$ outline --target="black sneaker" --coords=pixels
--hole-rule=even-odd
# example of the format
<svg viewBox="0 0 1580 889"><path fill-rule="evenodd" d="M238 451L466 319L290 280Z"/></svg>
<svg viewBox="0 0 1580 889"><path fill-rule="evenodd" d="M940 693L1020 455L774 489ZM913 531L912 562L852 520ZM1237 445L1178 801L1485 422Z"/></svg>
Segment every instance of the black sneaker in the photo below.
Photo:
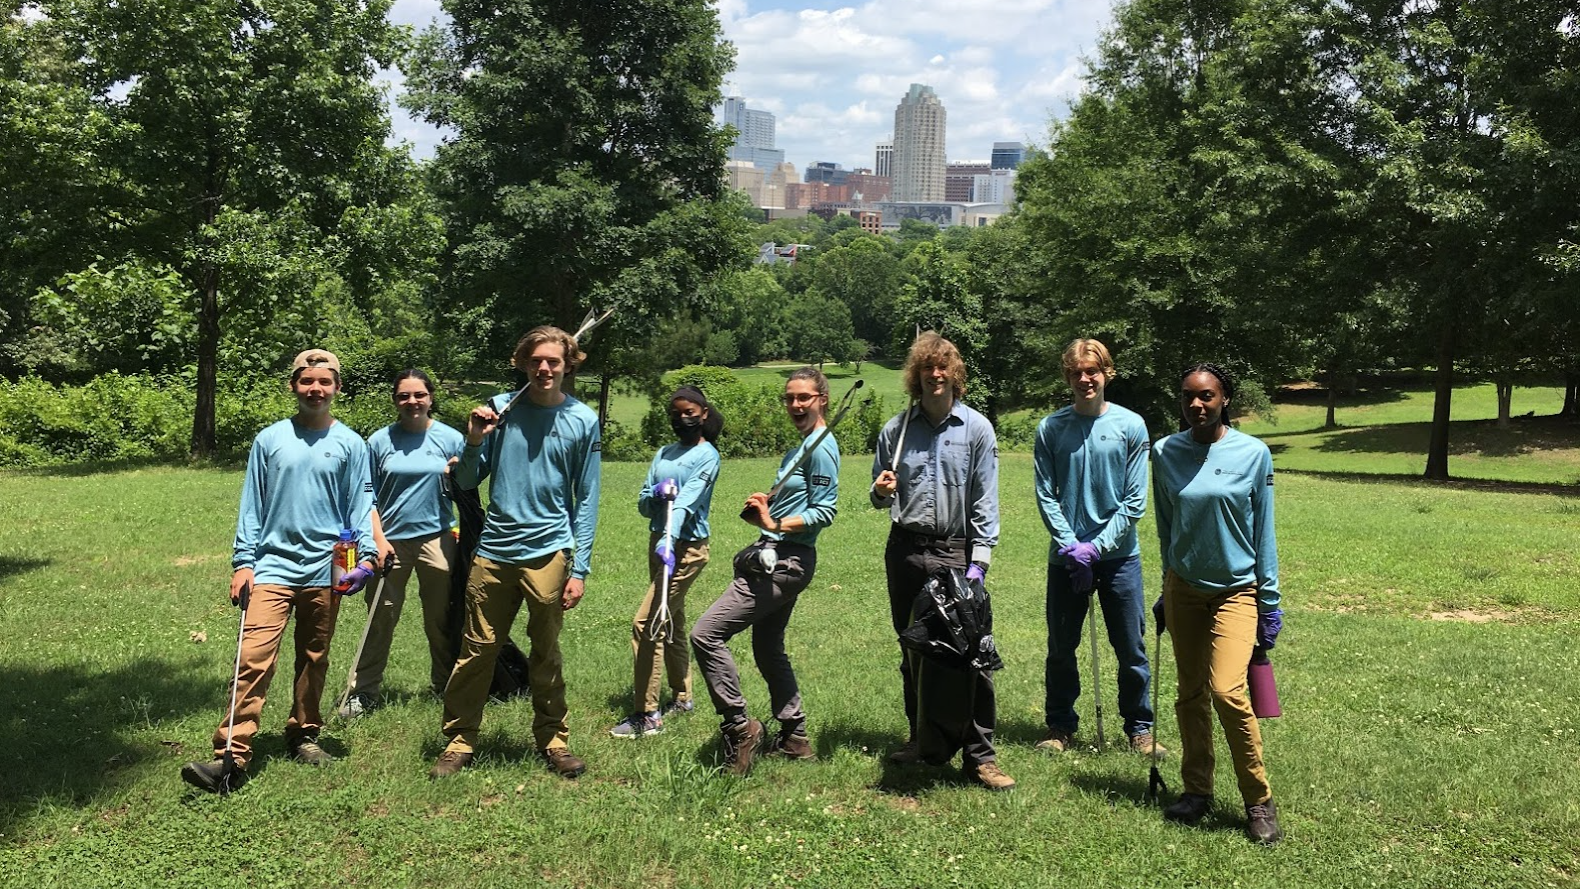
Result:
<svg viewBox="0 0 1580 889"><path fill-rule="evenodd" d="M316 766L324 766L333 762L335 758L321 747L316 738L304 738L291 745L291 757L301 763Z"/></svg>
<svg viewBox="0 0 1580 889"><path fill-rule="evenodd" d="M1210 810L1213 800L1212 796L1185 792L1175 802L1164 809L1163 814L1167 820L1188 825L1193 825L1199 822Z"/></svg>
<svg viewBox="0 0 1580 889"><path fill-rule="evenodd" d="M918 743L913 734L907 737L906 741L898 748L890 752L887 758L888 762L895 765L910 766L919 764L921 760Z"/></svg>
<svg viewBox="0 0 1580 889"><path fill-rule="evenodd" d="M245 768L233 767L227 771L223 758L216 758L208 762L189 762L181 768L181 777L186 783L203 791L220 795L225 795L241 788L249 780Z"/></svg>
<svg viewBox="0 0 1580 889"><path fill-rule="evenodd" d="M1277 819L1277 805L1270 799L1263 803L1246 806L1247 822L1246 831L1249 838L1253 841L1263 845L1273 845L1284 837Z"/></svg>

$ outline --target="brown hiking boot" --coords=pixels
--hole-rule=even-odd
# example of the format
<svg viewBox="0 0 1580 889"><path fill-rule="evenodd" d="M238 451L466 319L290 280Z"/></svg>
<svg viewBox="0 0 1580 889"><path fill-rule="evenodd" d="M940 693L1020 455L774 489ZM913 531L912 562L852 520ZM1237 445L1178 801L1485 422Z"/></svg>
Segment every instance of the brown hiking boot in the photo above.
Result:
<svg viewBox="0 0 1580 889"><path fill-rule="evenodd" d="M763 724L755 719L748 719L744 722L725 727L723 731L724 751L728 769L734 775L743 777L749 774L764 734Z"/></svg>
<svg viewBox="0 0 1580 889"><path fill-rule="evenodd" d="M816 754L809 741L808 736L802 733L795 733L785 734L781 733L775 736L769 744L765 755L782 757L794 760L810 760L816 758Z"/></svg>
<svg viewBox="0 0 1580 889"><path fill-rule="evenodd" d="M296 761L313 766L324 766L334 761L334 757L321 747L316 738L303 738L291 745L291 755Z"/></svg>
<svg viewBox="0 0 1580 889"><path fill-rule="evenodd" d="M996 762L991 761L971 766L966 766L965 771L967 777L986 788L993 791L1006 791L1015 787L1016 782L999 768Z"/></svg>
<svg viewBox="0 0 1580 889"><path fill-rule="evenodd" d="M1265 803L1246 806L1247 820L1246 832L1249 838L1253 841L1263 845L1272 845L1282 839L1283 834L1277 819L1277 806L1270 798Z"/></svg>
<svg viewBox="0 0 1580 889"><path fill-rule="evenodd" d="M1144 731L1131 736L1129 740L1130 746L1133 751L1147 756L1166 757L1168 753L1168 749L1156 741L1151 731Z"/></svg>
<svg viewBox="0 0 1580 889"><path fill-rule="evenodd" d="M1163 814L1166 820L1191 825L1198 823L1207 813L1212 808L1213 796L1184 792L1175 802L1164 809Z"/></svg>
<svg viewBox="0 0 1580 889"><path fill-rule="evenodd" d="M575 779L587 769L584 761L570 752L567 747L552 747L545 749L542 753L549 769L565 779Z"/></svg>
<svg viewBox="0 0 1580 889"><path fill-rule="evenodd" d="M1045 738L1037 743L1034 749L1055 753L1068 751L1075 747L1075 741L1072 733L1059 729L1050 728Z"/></svg>
<svg viewBox="0 0 1580 889"><path fill-rule="evenodd" d="M445 750L428 773L430 780L448 777L456 774L471 764L474 758L474 753L449 750Z"/></svg>
<svg viewBox="0 0 1580 889"><path fill-rule="evenodd" d="M921 762L918 743L914 736L908 737L901 747L897 748L888 755L887 759L889 763L906 766L915 765Z"/></svg>

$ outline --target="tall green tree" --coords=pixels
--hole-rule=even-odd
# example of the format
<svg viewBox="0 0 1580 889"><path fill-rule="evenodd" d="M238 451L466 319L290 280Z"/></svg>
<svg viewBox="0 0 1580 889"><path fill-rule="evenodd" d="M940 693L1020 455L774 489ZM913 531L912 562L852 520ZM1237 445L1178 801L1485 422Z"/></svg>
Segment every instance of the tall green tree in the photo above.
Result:
<svg viewBox="0 0 1580 889"><path fill-rule="evenodd" d="M91 110L116 126L116 140L94 155L116 189L99 204L115 222L101 246L108 255L135 255L152 267L174 269L192 294L195 330L196 402L192 430L192 453L203 457L214 450L217 373L226 326L256 332L282 314L303 337L312 336L327 311L358 311L372 279L398 277L397 267L434 238L421 213L384 212L414 185L407 166L382 145L390 128L381 90L373 83L374 70L393 61L400 33L387 22L388 0L327 4L304 0L277 0L268 4L189 0L152 0L131 4L108 0L45 0L37 5L73 60L80 60L77 85L88 96ZM393 252L373 249L383 235L415 235L408 249ZM374 233L388 222L400 231Z"/></svg>
<svg viewBox="0 0 1580 889"><path fill-rule="evenodd" d="M864 235L852 239L847 245L833 248L816 256L812 275L815 287L822 293L840 300L846 307L853 323L855 336L872 343L882 344L888 340L892 321L891 315L902 283L900 264L888 240L879 236Z"/></svg>
<svg viewBox="0 0 1580 889"><path fill-rule="evenodd" d="M712 107L721 99L720 82L732 63L732 49L721 40L717 11L705 0L621 0L592 4L562 0L445 0L449 23L424 32L408 62L407 107L454 133L438 149L432 171L453 248L446 257L443 288L452 304L481 308L491 322L488 335L502 343L529 326L548 321L573 330L590 305L617 310L614 319L599 333L593 363L624 373L640 370L619 357L652 336L657 322L685 314L712 273L744 263L752 252L738 199L726 197L722 174L728 135L713 122Z"/></svg>

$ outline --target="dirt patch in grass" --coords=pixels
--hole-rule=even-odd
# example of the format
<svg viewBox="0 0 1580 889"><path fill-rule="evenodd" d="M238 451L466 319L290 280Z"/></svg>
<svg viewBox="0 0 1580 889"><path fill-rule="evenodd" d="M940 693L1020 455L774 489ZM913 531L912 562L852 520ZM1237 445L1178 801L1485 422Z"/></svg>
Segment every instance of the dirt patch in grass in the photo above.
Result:
<svg viewBox="0 0 1580 889"><path fill-rule="evenodd" d="M220 561L229 557L225 554L221 553L208 553L204 554L177 556L172 563L177 567L187 567L195 565Z"/></svg>
<svg viewBox="0 0 1580 889"><path fill-rule="evenodd" d="M1436 611L1428 613L1427 618L1434 621L1448 621L1472 623L1511 622L1520 617L1516 612L1497 610L1456 609L1451 611Z"/></svg>

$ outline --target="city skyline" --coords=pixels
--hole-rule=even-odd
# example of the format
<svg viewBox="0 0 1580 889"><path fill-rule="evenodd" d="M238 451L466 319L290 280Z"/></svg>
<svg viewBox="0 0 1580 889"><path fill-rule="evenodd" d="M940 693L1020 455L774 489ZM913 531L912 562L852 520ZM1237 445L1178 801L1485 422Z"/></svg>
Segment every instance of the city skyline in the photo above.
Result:
<svg viewBox="0 0 1580 889"><path fill-rule="evenodd" d="M1063 115L1081 86L1081 54L1095 50L1098 33L1111 20L1109 0L873 0L845 5L774 2L768 0L718 0L723 36L736 47L736 67L723 83L723 96L742 96L751 107L773 112L777 121L776 145L799 170L819 161L836 162L848 169L873 167L875 144L891 135L894 107L913 82L931 85L949 111L948 157L952 160L988 160L994 141L1045 144L1051 118ZM431 156L440 134L392 104L401 81L399 72L388 72L396 140L411 141L418 157ZM392 21L424 27L441 14L438 0L394 0Z"/></svg>

